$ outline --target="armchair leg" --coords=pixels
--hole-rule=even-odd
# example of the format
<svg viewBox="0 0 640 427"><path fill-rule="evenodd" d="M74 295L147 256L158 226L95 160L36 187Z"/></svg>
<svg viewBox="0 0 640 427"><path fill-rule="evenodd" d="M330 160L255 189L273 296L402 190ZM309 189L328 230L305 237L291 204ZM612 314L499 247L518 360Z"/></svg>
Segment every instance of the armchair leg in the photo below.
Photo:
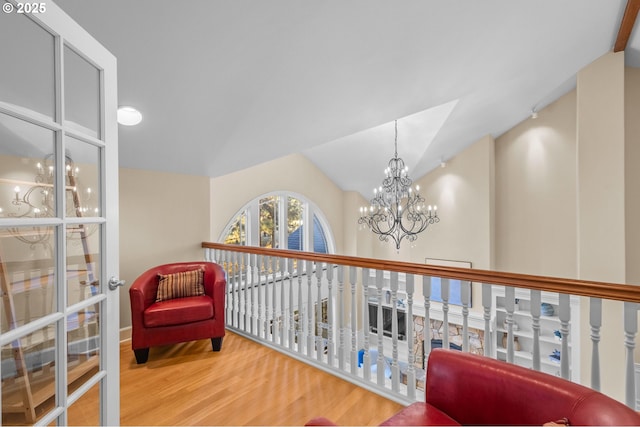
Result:
<svg viewBox="0 0 640 427"><path fill-rule="evenodd" d="M139 349L134 349L134 352L137 364L143 364L147 362L149 353L149 348L143 348Z"/></svg>
<svg viewBox="0 0 640 427"><path fill-rule="evenodd" d="M212 347L213 351L220 351L221 349L223 337L218 337L216 338L211 338Z"/></svg>

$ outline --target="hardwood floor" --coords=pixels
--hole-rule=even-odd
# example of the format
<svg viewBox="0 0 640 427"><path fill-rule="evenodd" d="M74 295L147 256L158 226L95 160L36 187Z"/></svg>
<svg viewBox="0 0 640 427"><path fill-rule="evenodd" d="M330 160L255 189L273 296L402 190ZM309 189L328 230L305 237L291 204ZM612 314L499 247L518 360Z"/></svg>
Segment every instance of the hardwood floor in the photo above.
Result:
<svg viewBox="0 0 640 427"><path fill-rule="evenodd" d="M205 340L151 349L148 363L137 366L129 341L121 343L121 425L301 425L314 416L325 416L342 425L377 425L400 409L401 405L235 334L228 332L224 340L221 352L212 352L210 340Z"/></svg>

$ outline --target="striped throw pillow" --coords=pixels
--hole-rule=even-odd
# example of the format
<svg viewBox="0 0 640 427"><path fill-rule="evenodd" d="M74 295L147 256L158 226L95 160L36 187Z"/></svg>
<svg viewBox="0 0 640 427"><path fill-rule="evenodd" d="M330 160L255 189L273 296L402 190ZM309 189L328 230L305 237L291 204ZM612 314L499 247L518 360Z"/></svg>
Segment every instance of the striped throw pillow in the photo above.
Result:
<svg viewBox="0 0 640 427"><path fill-rule="evenodd" d="M159 302L171 299L203 295L204 293L203 279L204 273L203 269L187 271L164 275L158 273L159 283L155 302Z"/></svg>

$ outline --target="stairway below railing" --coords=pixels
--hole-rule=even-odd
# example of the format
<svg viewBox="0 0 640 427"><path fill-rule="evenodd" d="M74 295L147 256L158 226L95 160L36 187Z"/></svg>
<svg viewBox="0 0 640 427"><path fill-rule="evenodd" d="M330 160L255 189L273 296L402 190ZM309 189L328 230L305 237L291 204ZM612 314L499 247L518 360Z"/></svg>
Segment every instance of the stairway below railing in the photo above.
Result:
<svg viewBox="0 0 640 427"><path fill-rule="evenodd" d="M584 281L464 268L446 267L354 257L202 242L206 260L221 263L227 272L226 322L229 329L399 402L406 403L424 399L424 374L429 352L437 346L476 353L522 365L593 387L636 408L636 369L634 355L640 297L640 286ZM600 351L600 340L607 341L606 351Z"/></svg>

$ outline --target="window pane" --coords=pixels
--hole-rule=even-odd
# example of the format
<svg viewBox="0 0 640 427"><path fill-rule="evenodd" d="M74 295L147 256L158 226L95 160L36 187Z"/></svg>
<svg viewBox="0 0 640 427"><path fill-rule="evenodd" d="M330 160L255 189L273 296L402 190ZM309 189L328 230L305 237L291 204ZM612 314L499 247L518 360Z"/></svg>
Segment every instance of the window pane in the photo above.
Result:
<svg viewBox="0 0 640 427"><path fill-rule="evenodd" d="M323 228L317 216L315 214L313 219L314 225L314 236L313 234L314 242L314 247L313 251L317 253L328 253L328 248L326 236Z"/></svg>
<svg viewBox="0 0 640 427"><path fill-rule="evenodd" d="M65 165L66 169L65 176L67 188L66 195L66 215L69 217L85 217L100 216L100 191L99 148L92 145L71 137L66 137L66 152Z"/></svg>
<svg viewBox="0 0 640 427"><path fill-rule="evenodd" d="M67 421L69 426L100 426L100 412L99 395L100 383L96 384L80 398L69 407Z"/></svg>
<svg viewBox="0 0 640 427"><path fill-rule="evenodd" d="M0 58L2 58L2 67L0 83L0 92L2 101L32 110L54 119L55 102L54 69L54 37L25 15L14 13L0 13L0 20L0 51Z"/></svg>
<svg viewBox="0 0 640 427"><path fill-rule="evenodd" d="M1 331L3 333L52 313L56 310L55 287L55 263L53 253L55 242L54 227L28 227L12 227L0 228L0 265L2 269L0 276L1 286L0 290L4 296L2 309L3 313L0 317Z"/></svg>
<svg viewBox="0 0 640 427"><path fill-rule="evenodd" d="M66 244L67 250L67 284L68 300L67 302L69 306L79 302L85 300L98 293L100 288L99 279L101 275L101 268L99 250L101 245L100 240L100 232L98 224L78 224L68 226L66 236L67 240Z"/></svg>
<svg viewBox="0 0 640 427"><path fill-rule="evenodd" d="M99 121L100 105L99 101L100 89L99 85L100 81L100 71L68 47L66 45L64 49L65 81L65 120L69 122L76 128L94 137L99 137Z"/></svg>
<svg viewBox="0 0 640 427"><path fill-rule="evenodd" d="M55 206L53 168L53 156L55 136L54 132L4 114L0 114L0 217L27 218L55 216Z"/></svg>
<svg viewBox="0 0 640 427"><path fill-rule="evenodd" d="M288 249L295 250L304 250L304 239L303 216L304 205L299 199L292 197L288 197L287 214Z"/></svg>
<svg viewBox="0 0 640 427"><path fill-rule="evenodd" d="M2 347L1 351L2 355L2 421L4 425L32 424L53 408L55 397L55 336L55 325L52 324ZM34 396L35 409L29 405L28 396ZM27 383L30 389L25 388Z"/></svg>
<svg viewBox="0 0 640 427"><path fill-rule="evenodd" d="M224 243L229 244L246 245L246 212L242 212L236 219L229 229L226 237Z"/></svg>
<svg viewBox="0 0 640 427"><path fill-rule="evenodd" d="M270 196L260 200L260 246L267 248L279 248L278 233L278 204L279 196Z"/></svg>
<svg viewBox="0 0 640 427"><path fill-rule="evenodd" d="M67 354L68 384L68 392L71 393L98 372L99 364L100 341L99 332L99 315L98 304L67 316L67 330L68 350Z"/></svg>

